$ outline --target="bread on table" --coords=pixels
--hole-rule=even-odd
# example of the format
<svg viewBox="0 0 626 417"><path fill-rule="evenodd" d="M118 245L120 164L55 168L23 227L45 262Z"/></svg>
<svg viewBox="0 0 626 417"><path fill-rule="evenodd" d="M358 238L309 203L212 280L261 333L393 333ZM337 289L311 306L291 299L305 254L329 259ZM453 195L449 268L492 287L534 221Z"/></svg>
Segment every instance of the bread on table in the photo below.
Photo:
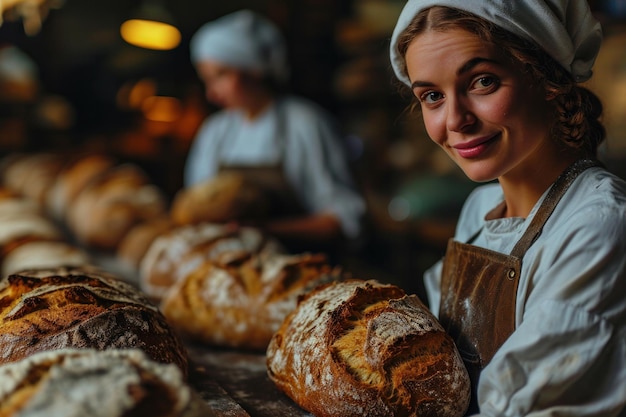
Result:
<svg viewBox="0 0 626 417"><path fill-rule="evenodd" d="M149 302L141 292L115 276L92 267L85 266L30 270L3 277L0 282L0 363L17 361L37 352L65 348L92 348L100 350L127 348L137 348L145 352L149 358L157 362L176 364L186 375L188 363L187 351L178 337L155 306Z"/></svg>
<svg viewBox="0 0 626 417"><path fill-rule="evenodd" d="M168 289L183 276L207 260L217 260L222 257L225 261L250 253L278 253L284 251L280 244L257 229L248 227L239 227L233 224L198 223L193 225L179 226L158 237L153 241L140 262L139 271L139 281L141 289L152 299L160 300Z"/></svg>
<svg viewBox="0 0 626 417"><path fill-rule="evenodd" d="M384 285L374 281L347 280L320 287L306 295L273 336L267 350L268 375L275 385L302 407L318 417L397 416L426 416L459 417L464 415L470 399L470 381L462 360L453 341L426 307L415 295L406 295L402 289L392 285Z"/></svg>
<svg viewBox="0 0 626 417"><path fill-rule="evenodd" d="M297 298L319 285L344 278L340 270L329 265L325 256L321 254L283 255L276 254L266 256L250 255L246 258L235 260L226 265L207 261L186 276L168 291L161 305L161 309L168 320L182 335L209 345L257 350L265 350L270 339L280 326L286 316L297 306Z"/></svg>
<svg viewBox="0 0 626 417"><path fill-rule="evenodd" d="M93 349L61 349L37 353L19 361L0 366L0 417L37 417L42 416L89 417L210 417L216 415L193 389L186 383L180 370L174 365L154 362L140 350L126 349L101 351Z"/></svg>
<svg viewBox="0 0 626 417"><path fill-rule="evenodd" d="M140 263L153 241L158 237L173 229L175 225L171 220L167 214L153 219L146 220L134 226L127 232L118 245L116 252L116 257L118 261L129 268L134 271L138 271Z"/></svg>
<svg viewBox="0 0 626 417"><path fill-rule="evenodd" d="M70 231L81 244L91 248L108 251L115 250L128 231L134 226L143 221L164 215L166 211L165 197L159 188L150 183L149 179L142 169L132 164L123 164L112 168L92 179L74 199L72 203L67 209L67 224Z"/></svg>
<svg viewBox="0 0 626 417"><path fill-rule="evenodd" d="M173 222L182 225L204 222L222 223L230 221L253 220L265 219L268 215L270 210L270 202L269 197L258 185L246 180L244 176L239 174L230 172L219 174L213 178L182 189L175 195L170 212Z"/></svg>
<svg viewBox="0 0 626 417"><path fill-rule="evenodd" d="M60 153L44 152L32 153L16 154L10 161L6 163L2 173L4 185L36 203L38 206L43 207L45 203L48 191L65 164L65 159Z"/></svg>
<svg viewBox="0 0 626 417"><path fill-rule="evenodd" d="M57 175L46 194L45 201L46 212L55 220L64 222L67 210L82 190L95 178L115 166L116 162L115 159L107 155L98 153L90 153L86 154L74 155L69 156L63 167Z"/></svg>
<svg viewBox="0 0 626 417"><path fill-rule="evenodd" d="M25 244L37 241L62 241L64 238L62 231L50 220L36 213L25 211L21 213L17 212L10 214L6 213L0 216L0 260L6 258L12 251Z"/></svg>
<svg viewBox="0 0 626 417"><path fill-rule="evenodd" d="M81 248L72 244L62 241L33 241L24 244L14 249L4 257L2 264L2 275L4 276L30 269L54 268L66 266L76 266L89 265L92 263L89 255Z"/></svg>

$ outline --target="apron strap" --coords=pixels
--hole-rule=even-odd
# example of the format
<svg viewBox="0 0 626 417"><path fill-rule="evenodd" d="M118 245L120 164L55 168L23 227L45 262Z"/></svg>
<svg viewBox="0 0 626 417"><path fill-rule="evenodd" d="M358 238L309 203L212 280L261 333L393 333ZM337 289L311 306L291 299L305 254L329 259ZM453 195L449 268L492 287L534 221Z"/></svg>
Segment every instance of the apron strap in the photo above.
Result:
<svg viewBox="0 0 626 417"><path fill-rule="evenodd" d="M561 198L569 187L580 173L591 167L602 165L598 160L582 159L575 162L566 169L557 179L546 196L544 201L533 218L528 228L512 250L511 255L522 259L529 247L535 242L542 232L544 224L553 212Z"/></svg>

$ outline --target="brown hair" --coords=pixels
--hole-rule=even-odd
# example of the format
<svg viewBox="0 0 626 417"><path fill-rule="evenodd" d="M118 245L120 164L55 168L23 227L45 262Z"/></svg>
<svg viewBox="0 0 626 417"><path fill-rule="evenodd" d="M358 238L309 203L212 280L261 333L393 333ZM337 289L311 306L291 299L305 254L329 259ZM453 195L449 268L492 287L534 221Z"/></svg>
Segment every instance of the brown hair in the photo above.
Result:
<svg viewBox="0 0 626 417"><path fill-rule="evenodd" d="M498 46L505 57L509 58L514 65L524 69L525 73L546 92L546 99L553 103L556 117L553 128L554 136L570 147L582 152L587 156L596 156L598 146L605 138L605 129L600 121L603 109L601 101L593 92L577 84L571 74L536 44L515 35L486 20L467 12L452 8L436 6L422 11L416 15L411 23L399 37L395 47L400 57L405 57L408 46L415 37L429 30L444 31L451 29L462 29L474 34L486 42ZM402 71L407 74L406 61L404 61Z"/></svg>

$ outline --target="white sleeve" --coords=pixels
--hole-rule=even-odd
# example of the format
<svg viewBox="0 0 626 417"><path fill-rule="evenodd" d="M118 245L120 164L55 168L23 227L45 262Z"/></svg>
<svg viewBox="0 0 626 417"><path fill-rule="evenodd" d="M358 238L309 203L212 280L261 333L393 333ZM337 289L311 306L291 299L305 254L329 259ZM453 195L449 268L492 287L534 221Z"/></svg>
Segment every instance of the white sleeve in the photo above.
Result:
<svg viewBox="0 0 626 417"><path fill-rule="evenodd" d="M365 203L361 196L355 189L349 169L345 150L338 134L330 119L326 118L323 114L313 110L293 113L288 116L292 118L289 124L289 139L286 158L287 162L287 173L295 188L308 209L313 213L330 212L336 215L340 221L344 232L349 237L356 237L360 232L361 220L365 210Z"/></svg>
<svg viewBox="0 0 626 417"><path fill-rule="evenodd" d="M623 208L609 206L577 211L571 217L557 221L559 227L553 227L533 245L523 260L523 268L530 277L526 284L520 287L517 299L518 311L518 326L482 372L478 388L478 398L481 416L530 416L534 417L563 416L605 417L626 415L626 223Z"/></svg>
<svg viewBox="0 0 626 417"><path fill-rule="evenodd" d="M211 178L217 173L219 166L217 155L217 149L219 141L217 139L216 132L218 123L211 115L201 125L188 153L184 169L184 186L188 187L201 181Z"/></svg>

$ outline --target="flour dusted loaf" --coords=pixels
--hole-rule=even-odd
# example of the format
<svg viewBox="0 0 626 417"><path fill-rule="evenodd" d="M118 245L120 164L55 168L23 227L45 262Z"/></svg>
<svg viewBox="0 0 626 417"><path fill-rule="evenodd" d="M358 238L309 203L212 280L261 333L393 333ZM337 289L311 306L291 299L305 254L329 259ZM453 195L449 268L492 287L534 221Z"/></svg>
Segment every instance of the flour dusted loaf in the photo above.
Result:
<svg viewBox="0 0 626 417"><path fill-rule="evenodd" d="M267 350L268 375L275 384L298 404L318 417L407 416L427 416L458 417L463 416L469 403L470 391L469 377L454 343L435 318L415 295L406 295L402 289L392 285L384 285L374 281L347 280L320 287L306 295L272 338Z"/></svg>
<svg viewBox="0 0 626 417"><path fill-rule="evenodd" d="M62 349L37 353L22 360L0 366L0 417L35 417L48 416L83 417L210 417L215 415L192 388L185 383L182 373L175 365L158 363L151 360L140 350L126 349L101 351L92 349Z"/></svg>
<svg viewBox="0 0 626 417"><path fill-rule="evenodd" d="M187 353L179 338L167 323L164 316L135 288L112 275L91 267L84 266L50 269L29 270L3 277L0 281L0 363L13 362L40 351L53 350L64 348L94 348L100 350L116 348L137 348L142 350L152 359L158 362L176 364L186 376L188 364Z"/></svg>
<svg viewBox="0 0 626 417"><path fill-rule="evenodd" d="M157 237L151 244L142 259L139 266L139 281L141 289L153 300L160 300L171 286L189 272L193 270L206 260L210 260L226 262L230 259L234 259L249 253L279 253L285 251L280 244L257 229L249 227L240 227L230 224L199 223L193 225L179 226Z"/></svg>
<svg viewBox="0 0 626 417"><path fill-rule="evenodd" d="M240 348L251 350L265 350L270 339L280 326L284 319L296 306L298 298L318 285L343 278L341 271L330 266L324 254L278 255L265 256L253 255L223 264L206 261L179 281L167 294L160 306L168 321L184 335L210 345Z"/></svg>

